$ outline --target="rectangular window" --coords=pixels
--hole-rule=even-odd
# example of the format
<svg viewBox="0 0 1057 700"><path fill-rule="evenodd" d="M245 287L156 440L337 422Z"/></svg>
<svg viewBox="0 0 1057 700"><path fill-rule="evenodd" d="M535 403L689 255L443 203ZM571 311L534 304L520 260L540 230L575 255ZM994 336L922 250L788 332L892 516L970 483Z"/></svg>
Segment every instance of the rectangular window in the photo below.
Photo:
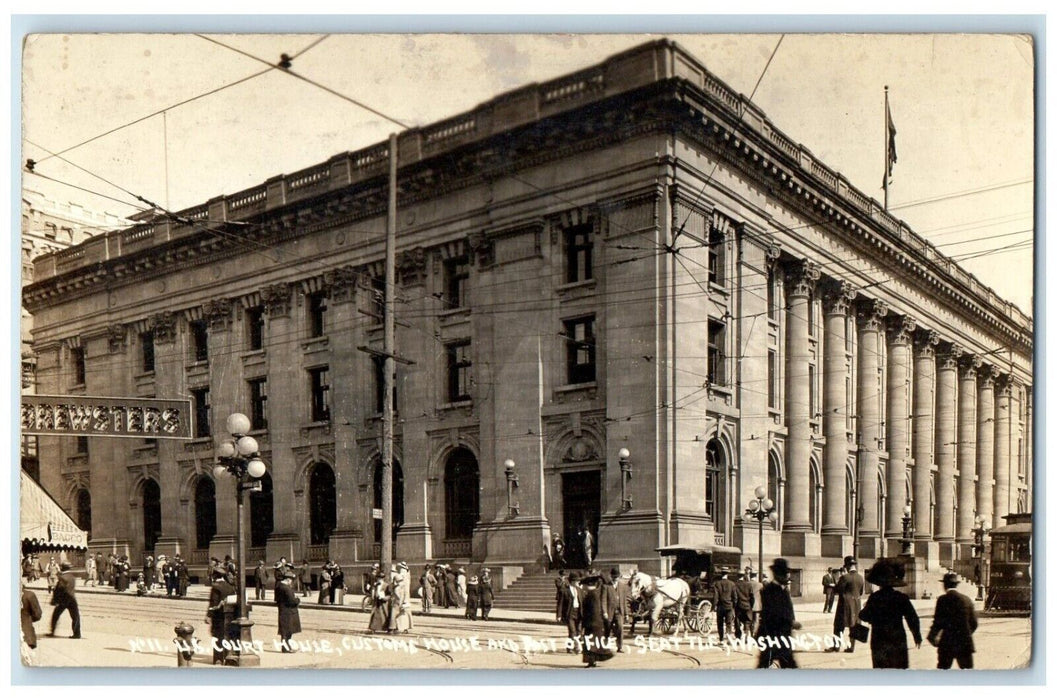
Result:
<svg viewBox="0 0 1057 700"><path fill-rule="evenodd" d="M773 321L778 321L777 285L776 274L774 264L768 268L767 287L767 298L766 298L768 318Z"/></svg>
<svg viewBox="0 0 1057 700"><path fill-rule="evenodd" d="M809 412L810 420L816 420L820 417L819 413L817 400L818 396L816 381L816 367L809 364L808 369L809 397Z"/></svg>
<svg viewBox="0 0 1057 700"><path fill-rule="evenodd" d="M193 358L194 362L203 362L208 361L208 322L204 320L199 320L190 322L190 327Z"/></svg>
<svg viewBox="0 0 1057 700"><path fill-rule="evenodd" d="M88 455L89 451L88 436L77 436L76 441L76 453L80 455Z"/></svg>
<svg viewBox="0 0 1057 700"><path fill-rule="evenodd" d="M1017 446L1017 454L1016 456L1018 477L1022 480L1024 480L1026 476L1026 460L1024 459L1023 446L1023 439L1018 437Z"/></svg>
<svg viewBox="0 0 1057 700"><path fill-rule="evenodd" d="M707 378L710 385L715 386L726 386L725 367L726 361L724 349L725 345L725 324L721 322L710 320L708 324L708 337Z"/></svg>
<svg viewBox="0 0 1057 700"><path fill-rule="evenodd" d="M816 326L817 320L816 316L815 295L809 292L806 305L807 309L807 314L808 332L810 337L816 337Z"/></svg>
<svg viewBox="0 0 1057 700"><path fill-rule="evenodd" d="M308 309L307 307L309 337L316 338L325 335L326 329L326 320L327 302L325 293L321 292L316 292L308 296Z"/></svg>
<svg viewBox="0 0 1057 700"><path fill-rule="evenodd" d="M841 408L845 411L846 419L846 430L851 432L852 428L851 418L853 411L851 407L855 405L852 393L852 385L850 377L845 377L845 392L846 406Z"/></svg>
<svg viewBox="0 0 1057 700"><path fill-rule="evenodd" d="M249 347L250 350L259 350L263 348L264 332L264 312L263 307L258 306L246 309L246 329Z"/></svg>
<svg viewBox="0 0 1057 700"><path fill-rule="evenodd" d="M153 331L148 331L140 334L142 368L143 372L155 372L154 336Z"/></svg>
<svg viewBox="0 0 1057 700"><path fill-rule="evenodd" d="M267 419L267 382L266 378L253 379L248 381L250 397L250 403L251 413L250 417L252 430L264 430L268 428Z"/></svg>
<svg viewBox="0 0 1057 700"><path fill-rule="evenodd" d="M470 377L472 365L471 352L471 344L469 340L447 344L446 348L447 364L447 380L448 389L447 394L449 402L467 401L471 399L470 390Z"/></svg>
<svg viewBox="0 0 1057 700"><path fill-rule="evenodd" d="M207 388L192 389L191 392L195 419L194 432L195 438L202 438L211 436L210 418L209 389Z"/></svg>
<svg viewBox="0 0 1057 700"><path fill-rule="evenodd" d="M774 350L768 350L768 407L778 409L778 387L777 383L778 379L777 354Z"/></svg>
<svg viewBox="0 0 1057 700"><path fill-rule="evenodd" d="M84 386L86 382L86 375L85 352L84 347L75 347L70 350L71 363L73 376L73 381L74 385Z"/></svg>
<svg viewBox="0 0 1057 700"><path fill-rule="evenodd" d="M564 230L566 261L567 265L566 272L566 283L582 282L593 278L592 261L592 224L584 224Z"/></svg>
<svg viewBox="0 0 1057 700"><path fill-rule="evenodd" d="M445 275L445 301L448 309L458 309L466 306L470 270L469 259L466 255L461 257L446 260L444 265Z"/></svg>
<svg viewBox="0 0 1057 700"><path fill-rule="evenodd" d="M724 236L722 232L715 228L711 228L709 233L708 250L708 279L710 284L722 286L724 282L723 268Z"/></svg>
<svg viewBox="0 0 1057 700"><path fill-rule="evenodd" d="M329 396L330 387L329 382L329 367L322 367L309 369L310 379L311 401L311 422L324 422L330 420Z"/></svg>
<svg viewBox="0 0 1057 700"><path fill-rule="evenodd" d="M567 382L571 385L596 381L596 349L593 325L594 316L564 321L565 331L567 362Z"/></svg>

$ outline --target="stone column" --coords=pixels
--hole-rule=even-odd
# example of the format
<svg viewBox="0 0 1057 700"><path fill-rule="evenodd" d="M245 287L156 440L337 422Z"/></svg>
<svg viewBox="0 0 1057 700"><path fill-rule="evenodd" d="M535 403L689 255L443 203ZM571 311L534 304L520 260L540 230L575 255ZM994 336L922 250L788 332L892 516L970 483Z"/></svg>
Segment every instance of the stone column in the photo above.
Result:
<svg viewBox="0 0 1057 700"><path fill-rule="evenodd" d="M960 559L970 557L969 548L973 541L974 520L976 513L975 483L976 477L977 443L977 371L981 363L977 355L968 354L961 356L960 365L961 371L958 396L957 467L959 472L958 487L958 513L956 529L956 541L960 546Z"/></svg>
<svg viewBox="0 0 1057 700"><path fill-rule="evenodd" d="M818 266L806 259L790 267L787 276L787 304L786 421L788 429L788 438L786 450L786 467L788 492L786 514L783 531L792 533L810 531L810 459L812 440L810 405L810 388L808 384L810 351L809 347L808 308L809 297L819 276Z"/></svg>
<svg viewBox="0 0 1057 700"><path fill-rule="evenodd" d="M993 513L997 521L992 523L993 527L1005 524L1002 517L1016 510L1015 503L1010 504L1010 494L1011 472L1015 470L1015 465L1011 457L1011 426L1012 378L1008 375L1004 375L999 382L996 402L995 421L995 452L993 468L994 478L994 490Z"/></svg>
<svg viewBox="0 0 1057 700"><path fill-rule="evenodd" d="M942 560L954 559L951 549L955 533L954 508L956 496L955 467L957 436L957 363L962 349L955 345L943 349L938 358L935 410L935 454L938 470L936 485L936 505L937 511L935 539L941 543L940 556Z"/></svg>
<svg viewBox="0 0 1057 700"><path fill-rule="evenodd" d="M994 527L1003 523L995 522L994 501L995 420L994 386L998 371L992 366L985 366L980 373L977 412L977 435L976 470L977 474L976 497L976 513L983 517L988 527Z"/></svg>
<svg viewBox="0 0 1057 700"><path fill-rule="evenodd" d="M928 543L933 539L932 520L929 506L930 500L931 473L935 464L935 402L936 376L935 347L938 342L937 333L921 329L914 337L914 368L912 421L912 455L914 459L911 483L912 488L914 540Z"/></svg>
<svg viewBox="0 0 1057 700"><path fill-rule="evenodd" d="M889 456L886 478L886 538L898 540L902 534L903 510L908 500L906 481L907 460L910 446L908 412L911 368L911 336L915 328L915 322L908 317L897 317L889 324L888 361L888 383L886 393L888 404L886 431Z"/></svg>
<svg viewBox="0 0 1057 700"><path fill-rule="evenodd" d="M880 301L868 300L860 303L857 310L858 318L858 384L857 388L859 437L858 441L857 510L861 515L858 533L859 546L858 555L863 558L873 558L881 555L878 540L880 533L878 506L878 474L881 430L879 414L879 368L880 336L885 316L888 312L887 305Z"/></svg>
<svg viewBox="0 0 1057 700"><path fill-rule="evenodd" d="M846 380L849 370L846 348L847 315L855 293L850 285L844 281L828 280L823 298L825 319L824 324L823 419L826 442L824 464L823 516L822 520L823 554L827 556L841 556L847 551L842 538L850 534L850 523L846 522L846 499L845 476L848 458L848 413L855 410L849 404Z"/></svg>

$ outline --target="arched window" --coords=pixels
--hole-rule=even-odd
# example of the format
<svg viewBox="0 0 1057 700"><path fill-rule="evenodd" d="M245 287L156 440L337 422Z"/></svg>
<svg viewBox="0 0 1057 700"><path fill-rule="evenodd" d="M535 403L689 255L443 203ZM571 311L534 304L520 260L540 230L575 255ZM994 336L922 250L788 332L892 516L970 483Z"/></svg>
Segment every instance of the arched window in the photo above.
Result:
<svg viewBox="0 0 1057 700"><path fill-rule="evenodd" d="M705 508L706 514L719 529L722 524L722 493L723 473L726 467L721 445L715 438L707 443L705 452L706 458L705 489Z"/></svg>
<svg viewBox="0 0 1057 700"><path fill-rule="evenodd" d="M393 464L392 489L392 530L394 538L404 518L404 488L402 470L398 461L394 459ZM373 507L377 510L382 509L382 462L380 458L375 462L373 488L374 494ZM375 543L381 542L382 530L382 518L374 518L374 527Z"/></svg>
<svg viewBox="0 0 1057 700"><path fill-rule="evenodd" d="M90 492L83 488L77 491L76 500L77 524L80 529L88 533L89 537L91 536L92 524L91 499Z"/></svg>
<svg viewBox="0 0 1057 700"><path fill-rule="evenodd" d="M319 462L312 467L309 484L310 516L310 536L311 544L318 545L327 543L332 532L336 526L336 500L335 475L330 466L325 463Z"/></svg>
<svg viewBox="0 0 1057 700"><path fill-rule="evenodd" d="M144 535L144 549L152 552L161 533L162 527L161 500L160 486L152 479L147 479L144 483L142 489L142 500Z"/></svg>
<svg viewBox="0 0 1057 700"><path fill-rule="evenodd" d="M809 514L811 530L816 533L820 532L821 526L821 510L822 506L821 489L821 481L818 464L814 459L811 459L809 465Z"/></svg>
<svg viewBox="0 0 1057 700"><path fill-rule="evenodd" d="M784 511L780 497L779 489L780 479L780 468L778 459L774 452L770 452L768 459L767 490L768 497L775 504L777 519L777 526L780 530Z"/></svg>
<svg viewBox="0 0 1057 700"><path fill-rule="evenodd" d="M216 533L217 529L215 482L210 478L203 476L197 479L194 492L195 514L195 534L196 548L203 549L208 548L212 539Z"/></svg>
<svg viewBox="0 0 1057 700"><path fill-rule="evenodd" d="M274 529L273 510L273 488L271 474L266 472L261 480L261 491L250 491L250 513L251 547L265 547L268 537Z"/></svg>
<svg viewBox="0 0 1057 700"><path fill-rule="evenodd" d="M452 452L447 460L445 468L445 535L446 539L469 539L472 535L473 529L479 517L479 472L477 460L471 451L465 448L458 448Z"/></svg>

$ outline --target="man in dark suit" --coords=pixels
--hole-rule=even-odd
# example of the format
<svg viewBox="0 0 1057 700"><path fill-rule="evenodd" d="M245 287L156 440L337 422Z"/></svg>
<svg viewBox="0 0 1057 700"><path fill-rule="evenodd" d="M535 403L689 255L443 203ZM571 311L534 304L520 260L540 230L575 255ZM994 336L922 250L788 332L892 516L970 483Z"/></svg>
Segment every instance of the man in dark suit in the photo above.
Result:
<svg viewBox="0 0 1057 700"><path fill-rule="evenodd" d="M790 595L786 587L791 579L788 563L785 559L779 558L770 566L774 579L763 587L760 592L762 607L757 637L769 637L779 640L791 638L794 630L800 629L801 625L795 619L795 613ZM797 668L798 666L793 656L792 646L780 642L776 645L768 642L761 645L757 668Z"/></svg>
<svg viewBox="0 0 1057 700"><path fill-rule="evenodd" d="M970 598L956 590L959 580L958 575L952 572L945 575L942 580L945 593L937 599L932 626L927 636L928 641L938 648L938 669L950 669L955 659L961 669L972 669L974 648L972 636L977 628L977 622L973 602Z"/></svg>
<svg viewBox="0 0 1057 700"><path fill-rule="evenodd" d="M52 603L55 607L52 615L49 636L54 636L55 628L59 618L64 611L69 610L72 623L72 638L81 639L81 631L79 611L75 593L76 581L68 563L63 563L60 568L61 572L52 597Z"/></svg>
<svg viewBox="0 0 1057 700"><path fill-rule="evenodd" d="M230 637L230 624L234 617L234 605L227 602L237 594L235 587L226 580L227 572L225 568L218 566L211 571L212 584L207 609L207 620L210 624L211 635L217 640L215 644L211 643L213 650L213 665L224 665L229 652L223 648L222 642Z"/></svg>
<svg viewBox="0 0 1057 700"><path fill-rule="evenodd" d="M267 575L264 559L259 559L258 564L254 571L255 593L257 600L266 600L266 594L265 590ZM277 578L284 573L280 571L275 573Z"/></svg>
<svg viewBox="0 0 1057 700"><path fill-rule="evenodd" d="M737 596L735 584L729 580L727 571L724 567L720 572L720 576L713 586L713 593L715 597L715 606L717 617L719 640L724 641L727 629L737 632L734 622L735 601Z"/></svg>
<svg viewBox="0 0 1057 700"><path fill-rule="evenodd" d="M839 639L844 629L851 629L859 620L859 614L861 610L861 599L865 586L864 578L857 572L857 562L853 557L847 556L844 560L845 573L838 580L835 587L835 592L837 603L834 621L834 637ZM855 640L851 638L849 648L844 651L849 652L854 652ZM839 651L839 640L832 651Z"/></svg>
<svg viewBox="0 0 1057 700"><path fill-rule="evenodd" d="M825 597L823 612L826 613L832 612L833 605L835 598L835 589L837 578L835 568L829 568L822 579L823 592Z"/></svg>
<svg viewBox="0 0 1057 700"><path fill-rule="evenodd" d="M21 597L21 614L20 612L22 635L24 640L30 648L36 648L37 644L37 638L33 623L40 620L42 616L42 610L38 600L34 592L27 588L23 587Z"/></svg>
<svg viewBox="0 0 1057 700"><path fill-rule="evenodd" d="M606 608L609 612L609 625L606 633L608 637L615 637L617 645L617 653L623 653L623 628L628 608L630 591L627 582L622 580L619 568L613 567L610 573L610 582L603 587L606 600Z"/></svg>
<svg viewBox="0 0 1057 700"><path fill-rule="evenodd" d="M741 637L743 633L747 635L752 634L753 624L753 611L754 594L753 587L744 572L738 572L735 584L735 636Z"/></svg>
<svg viewBox="0 0 1057 700"><path fill-rule="evenodd" d="M571 640L580 638L582 615L581 611L583 596L583 592L580 586L580 573L573 571L569 576L569 585L567 586L563 603L564 607L563 616L567 626L567 635ZM568 648L568 653L575 653L575 648Z"/></svg>

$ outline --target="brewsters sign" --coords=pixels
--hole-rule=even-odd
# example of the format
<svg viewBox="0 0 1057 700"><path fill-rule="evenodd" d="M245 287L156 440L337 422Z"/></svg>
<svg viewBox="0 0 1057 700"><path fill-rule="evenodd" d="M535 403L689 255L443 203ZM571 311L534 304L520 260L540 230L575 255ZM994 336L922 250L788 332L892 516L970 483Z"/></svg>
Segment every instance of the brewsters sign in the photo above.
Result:
<svg viewBox="0 0 1057 700"><path fill-rule="evenodd" d="M193 435L191 420L191 400L173 400L149 398L130 398L24 395L21 401L21 434L42 435L72 435L178 439L191 439Z"/></svg>

